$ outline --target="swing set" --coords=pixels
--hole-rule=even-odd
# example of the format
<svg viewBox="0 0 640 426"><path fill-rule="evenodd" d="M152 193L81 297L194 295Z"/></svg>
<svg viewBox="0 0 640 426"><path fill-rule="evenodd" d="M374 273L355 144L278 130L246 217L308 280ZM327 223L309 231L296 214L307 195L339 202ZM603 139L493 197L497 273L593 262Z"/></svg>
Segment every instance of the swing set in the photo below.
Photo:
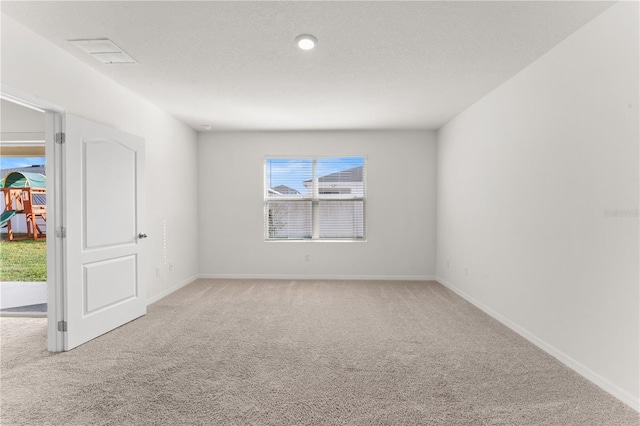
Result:
<svg viewBox="0 0 640 426"><path fill-rule="evenodd" d="M5 209L0 215L0 228L7 227L8 241L17 241L12 229L12 219L18 215L23 215L26 222L27 238L32 238L35 240L46 238L46 233L42 229L46 224L46 178L43 174L35 173L13 171L7 174L1 182L1 189L4 196L4 203Z"/></svg>

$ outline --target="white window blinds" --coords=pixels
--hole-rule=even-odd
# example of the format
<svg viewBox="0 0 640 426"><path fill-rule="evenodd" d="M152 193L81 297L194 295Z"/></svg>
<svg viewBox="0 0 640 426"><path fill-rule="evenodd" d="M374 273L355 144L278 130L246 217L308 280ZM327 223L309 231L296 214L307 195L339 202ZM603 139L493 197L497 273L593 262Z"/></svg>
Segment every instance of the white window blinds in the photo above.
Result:
<svg viewBox="0 0 640 426"><path fill-rule="evenodd" d="M356 240L365 238L365 227L366 167L364 157L337 157L333 158L269 158L265 159L264 212L265 239L270 240L327 239L349 239Z"/></svg>

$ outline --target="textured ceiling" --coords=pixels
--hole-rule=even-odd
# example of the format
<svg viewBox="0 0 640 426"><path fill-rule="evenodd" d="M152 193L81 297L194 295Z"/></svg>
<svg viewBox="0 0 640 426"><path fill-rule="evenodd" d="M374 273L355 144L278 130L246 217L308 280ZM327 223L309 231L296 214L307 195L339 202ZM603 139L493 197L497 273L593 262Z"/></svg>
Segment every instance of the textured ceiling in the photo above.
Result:
<svg viewBox="0 0 640 426"><path fill-rule="evenodd" d="M2 1L2 11L124 86L144 96L179 119L201 131L201 124L211 125L214 130L437 128L518 72L610 6L611 2L504 1L500 2L360 2L352 1L302 2L147 2L16 2ZM138 61L137 65L102 65L66 40L84 38L109 38ZM315 50L306 52L295 47L294 38L303 32L315 35L320 42Z"/></svg>

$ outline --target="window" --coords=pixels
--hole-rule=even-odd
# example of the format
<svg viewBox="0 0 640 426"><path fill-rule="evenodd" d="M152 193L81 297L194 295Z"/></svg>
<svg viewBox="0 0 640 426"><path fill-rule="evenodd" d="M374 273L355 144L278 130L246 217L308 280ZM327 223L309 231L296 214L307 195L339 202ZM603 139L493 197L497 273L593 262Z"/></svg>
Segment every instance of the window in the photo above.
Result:
<svg viewBox="0 0 640 426"><path fill-rule="evenodd" d="M264 214L265 240L311 240L332 239L363 240L365 236L366 169L364 157L338 157L334 158L267 158L265 162Z"/></svg>

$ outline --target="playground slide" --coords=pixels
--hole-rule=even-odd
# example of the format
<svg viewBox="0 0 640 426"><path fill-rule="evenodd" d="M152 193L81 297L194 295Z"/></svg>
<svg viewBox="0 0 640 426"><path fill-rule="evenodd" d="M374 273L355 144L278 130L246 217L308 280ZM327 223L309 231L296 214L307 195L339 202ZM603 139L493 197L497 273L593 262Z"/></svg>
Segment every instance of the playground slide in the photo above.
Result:
<svg viewBox="0 0 640 426"><path fill-rule="evenodd" d="M8 222L19 212L16 210L5 210L0 216L0 228L5 227L7 226L7 222Z"/></svg>

